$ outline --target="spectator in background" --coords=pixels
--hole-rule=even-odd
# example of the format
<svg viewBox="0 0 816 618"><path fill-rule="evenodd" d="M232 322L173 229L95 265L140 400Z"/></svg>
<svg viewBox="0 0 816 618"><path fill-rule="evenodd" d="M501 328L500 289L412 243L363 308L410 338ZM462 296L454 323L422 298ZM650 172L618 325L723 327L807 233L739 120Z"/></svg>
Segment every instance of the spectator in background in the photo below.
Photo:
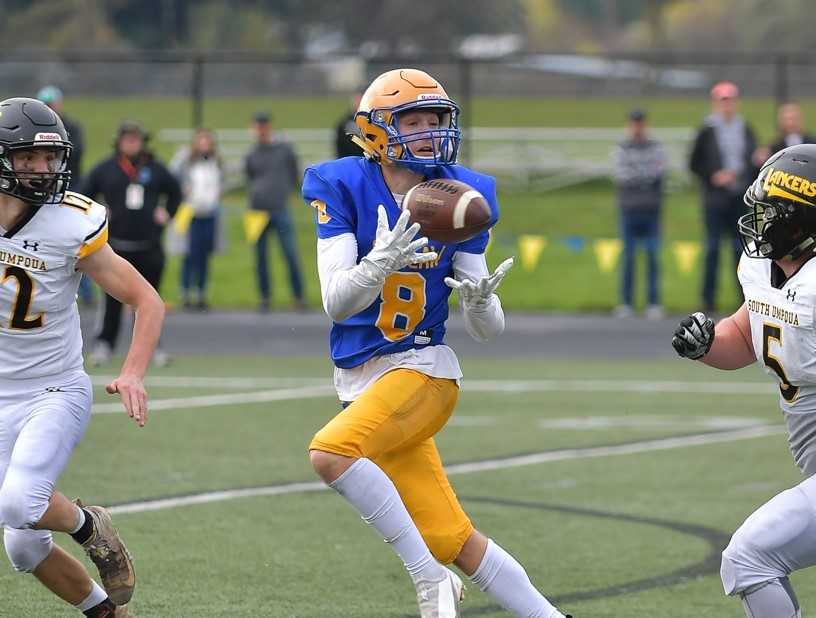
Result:
<svg viewBox="0 0 816 618"><path fill-rule="evenodd" d="M63 113L63 103L64 97L62 91L56 86L51 85L41 88L37 93L36 98L47 105L60 116L72 143L73 147L68 163L68 170L72 174L68 189L76 192L81 184L81 166L84 149L84 137L81 125L76 121ZM81 303L91 306L94 302L94 293L92 281L83 274L78 290L78 297Z"/></svg>
<svg viewBox="0 0 816 618"><path fill-rule="evenodd" d="M714 311L720 242L723 235L730 237L735 273L742 248L737 232L736 220L746 211L743 201L744 192L755 177L762 162L762 153L757 150L755 134L751 127L738 112L739 106L739 90L733 82L724 81L716 84L711 90L712 112L697 133L690 156L689 168L698 178L701 185L705 232L705 258L702 291L703 310L709 312Z"/></svg>
<svg viewBox="0 0 816 618"><path fill-rule="evenodd" d="M148 135L139 123L125 120L119 127L114 140L114 154L96 165L84 179L82 193L93 199L101 195L102 201L108 208L109 224L109 243L115 251L133 265L136 270L158 291L165 262L161 239L164 227L175 213L181 201L181 189L179 183L166 167L156 159L146 147ZM103 324L89 359L92 364L97 366L109 361L119 334L122 306L118 300L106 294ZM153 360L159 366L168 362L168 355L157 347Z"/></svg>
<svg viewBox="0 0 816 618"><path fill-rule="evenodd" d="M802 114L801 109L799 104L795 102L789 102L781 105L778 109L777 122L778 133L776 141L770 145L766 157L779 151L787 147L797 145L804 143L816 143L816 138L806 133L804 129Z"/></svg>
<svg viewBox="0 0 816 618"><path fill-rule="evenodd" d="M351 108L339 120L336 126L335 149L337 159L349 156L363 156L363 150L355 143L351 139L351 135L360 133L355 121L355 116L363 93L356 92L351 99Z"/></svg>
<svg viewBox="0 0 816 618"><path fill-rule="evenodd" d="M288 203L289 197L300 184L301 178L296 153L290 144L276 138L272 129L270 115L266 113L255 114L253 126L256 142L245 158L245 172L249 186L249 208L255 210L267 211L269 219L256 244L256 266L260 300L259 309L263 312L269 311L271 304L271 292L267 253L267 235L272 227L276 230L289 269L290 283L296 310L306 310L304 288L296 242L296 233Z"/></svg>
<svg viewBox="0 0 816 618"><path fill-rule="evenodd" d="M637 244L642 244L647 256L647 299L646 318L659 319L663 314L660 299L659 261L660 241L660 223L664 181L667 165L666 155L662 145L648 136L645 111L638 109L630 111L627 127L627 138L616 146L612 153L614 178L617 189L617 200L620 211L620 222L623 245L623 268L621 286L621 303L614 312L619 317L629 317L633 315L633 284Z"/></svg>
<svg viewBox="0 0 816 618"><path fill-rule="evenodd" d="M199 128L194 134L191 146L182 148L171 161L170 168L179 180L182 188L183 198L193 211L193 216L189 226L187 250L183 260L181 272L181 297L184 308L205 311L209 309L206 294L209 258L214 250L224 184L223 163L218 155L213 133L209 129Z"/></svg>

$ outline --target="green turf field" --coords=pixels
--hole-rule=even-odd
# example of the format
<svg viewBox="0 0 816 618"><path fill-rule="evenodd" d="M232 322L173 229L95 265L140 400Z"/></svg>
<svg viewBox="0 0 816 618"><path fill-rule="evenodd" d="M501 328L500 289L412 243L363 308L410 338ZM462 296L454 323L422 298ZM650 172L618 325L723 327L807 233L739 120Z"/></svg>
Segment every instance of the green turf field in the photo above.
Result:
<svg viewBox="0 0 816 618"><path fill-rule="evenodd" d="M475 472L458 467L452 482L475 523L520 558L539 587L578 618L742 617L740 603L722 596L718 573L718 554L731 533L756 506L799 480L782 434L767 428L781 424L774 387L753 369L727 374L680 361L644 362L500 362L474 358L463 363L467 378L454 418L439 437L439 447L448 465L494 460L492 469ZM337 495L308 486L283 487L281 493L115 515L135 557L139 580L132 607L137 617L228 616L398 618L416 615L412 587L397 558ZM172 367L152 372L151 397L155 410L146 428L136 429L101 389L105 376L98 375L97 413L61 484L61 490L94 503L123 505L149 499L316 481L304 451L310 437L338 409L328 384L329 364L324 360L232 358L179 359ZM1 615L15 618L76 615L46 594L31 577L14 574L3 557L0 561ZM815 574L806 571L792 576L805 613L816 606ZM464 605L464 616L504 616L473 586ZM551 461L525 462L512 457L547 452ZM688 441L699 434L721 442L691 446ZM628 454L595 448L627 445ZM746 430L766 435L738 441Z"/></svg>

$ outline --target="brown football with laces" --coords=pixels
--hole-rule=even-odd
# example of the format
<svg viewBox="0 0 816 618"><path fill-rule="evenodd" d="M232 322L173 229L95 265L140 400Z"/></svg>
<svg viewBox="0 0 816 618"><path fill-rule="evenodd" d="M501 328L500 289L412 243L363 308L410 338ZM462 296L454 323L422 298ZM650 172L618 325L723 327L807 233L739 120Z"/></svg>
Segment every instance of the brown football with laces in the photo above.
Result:
<svg viewBox="0 0 816 618"><path fill-rule="evenodd" d="M420 223L420 234L436 241L446 244L460 243L470 239L489 228L491 224L491 209L485 198L475 189L463 182L451 179L435 179L418 184L408 191L403 199L402 208L411 212L410 223Z"/></svg>

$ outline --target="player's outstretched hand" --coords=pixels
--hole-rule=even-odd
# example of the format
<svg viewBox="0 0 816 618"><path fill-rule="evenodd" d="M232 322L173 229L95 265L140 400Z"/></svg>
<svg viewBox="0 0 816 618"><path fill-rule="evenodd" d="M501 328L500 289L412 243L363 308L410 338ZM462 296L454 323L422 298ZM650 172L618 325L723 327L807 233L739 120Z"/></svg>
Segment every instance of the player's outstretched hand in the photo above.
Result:
<svg viewBox="0 0 816 618"><path fill-rule="evenodd" d="M398 271L407 266L426 263L437 259L437 253L433 251L425 252L420 252L428 243L428 239L424 237L414 240L420 228L418 223L408 226L410 218L410 212L406 210L402 212L393 229L389 228L387 216L384 206L380 205L378 209L378 218L375 242L373 248L363 259L381 269L386 275Z"/></svg>
<svg viewBox="0 0 816 618"><path fill-rule="evenodd" d="M119 394L124 407L129 416L135 420L140 427L143 427L147 421L147 394L142 379L132 375L122 374L106 386L106 391L110 394Z"/></svg>
<svg viewBox="0 0 816 618"><path fill-rule="evenodd" d="M461 301L466 308L478 308L483 307L487 304L502 280L506 274L514 264L514 258L511 257L503 261L490 276L482 277L478 282L474 282L468 279L462 280L446 277L443 281L450 287L458 291Z"/></svg>
<svg viewBox="0 0 816 618"><path fill-rule="evenodd" d="M700 359L708 353L714 341L715 329L714 321L701 312L695 312L680 322L674 333L672 340L672 345L679 356L695 360Z"/></svg>

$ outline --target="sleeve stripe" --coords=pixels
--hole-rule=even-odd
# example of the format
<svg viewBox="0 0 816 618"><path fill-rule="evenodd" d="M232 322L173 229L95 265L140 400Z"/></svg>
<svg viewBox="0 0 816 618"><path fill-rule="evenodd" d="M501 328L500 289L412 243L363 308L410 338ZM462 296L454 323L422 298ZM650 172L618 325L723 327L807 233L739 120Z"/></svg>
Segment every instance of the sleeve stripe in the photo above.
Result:
<svg viewBox="0 0 816 618"><path fill-rule="evenodd" d="M106 227L108 222L107 219L107 215L106 215L101 225L93 232L85 237L83 242L87 243L91 239L102 231L102 229Z"/></svg>
<svg viewBox="0 0 816 618"><path fill-rule="evenodd" d="M95 252L104 246L108 239L108 228L105 226L95 239L88 243L82 245L78 254L79 260Z"/></svg>

